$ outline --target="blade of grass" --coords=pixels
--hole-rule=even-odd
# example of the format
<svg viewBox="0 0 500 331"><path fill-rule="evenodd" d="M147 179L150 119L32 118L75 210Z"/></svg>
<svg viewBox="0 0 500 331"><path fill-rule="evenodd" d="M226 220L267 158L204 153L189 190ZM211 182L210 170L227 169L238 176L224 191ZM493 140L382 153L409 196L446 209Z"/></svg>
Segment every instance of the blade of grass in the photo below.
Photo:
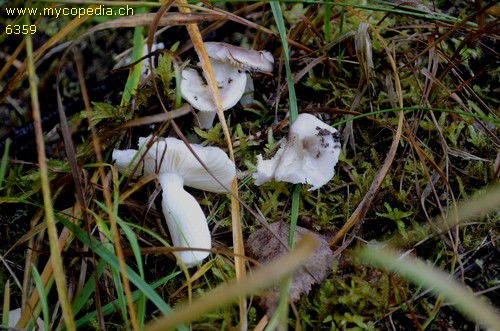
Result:
<svg viewBox="0 0 500 331"><path fill-rule="evenodd" d="M172 329L181 322L188 322L214 309L225 306L238 298L269 286L279 281L290 274L304 264L316 248L318 243L313 236L304 236L301 241L297 244L295 249L285 256L265 266L258 270L241 282L234 283L230 285L224 285L206 294L188 306L179 310L173 314L164 317L154 322L145 328L146 331L163 331Z"/></svg>
<svg viewBox="0 0 500 331"><path fill-rule="evenodd" d="M296 95L294 86L292 73L290 68L289 53L286 29L283 16L280 5L280 1L272 1L269 3L272 10L279 33L282 45L284 61L285 65L289 94L290 120L290 124L294 121L298 115L298 111Z"/></svg>
<svg viewBox="0 0 500 331"><path fill-rule="evenodd" d="M76 328L86 326L91 323L91 321L97 319L97 312L96 311L86 314L81 318L75 321ZM182 272L178 271L164 277L150 285L151 289L155 289L165 284L174 278ZM110 302L102 307L102 312L103 316L106 316L116 312L118 304L117 300L113 300L115 301ZM137 290L132 293L133 300L138 300L142 292L139 290Z"/></svg>
<svg viewBox="0 0 500 331"><path fill-rule="evenodd" d="M124 233L128 240L134 255L139 273L139 275L144 282L145 278L143 266L140 249L136 236L132 229L117 215L116 220L121 229ZM146 299L145 295L141 291L138 297L137 307L138 325L142 329L145 321ZM97 201L97 205L101 207L104 211L107 208L101 203ZM118 196L113 200L118 202ZM117 206L114 208L117 209Z"/></svg>
<svg viewBox="0 0 500 331"><path fill-rule="evenodd" d="M94 290L96 287L96 277L90 277L83 287L80 292L73 301L72 306L72 311L74 316L77 316L81 309L87 304L89 299L94 292ZM100 279L104 271L105 266L105 262L103 260L99 260L96 269L97 278ZM78 327L78 323L76 321L74 326Z"/></svg>
<svg viewBox="0 0 500 331"><path fill-rule="evenodd" d="M41 276L42 281L46 289L50 291L54 282L52 257L50 257L45 266ZM58 240L59 242L59 247L62 247L66 245L71 242L70 231L65 227L61 232L61 234ZM32 307L36 307L39 303L39 296L37 291L32 291L28 301L25 303L23 303L23 308ZM25 326L31 316L31 309L23 309L21 316L17 325L21 325ZM27 284L28 282L26 279L22 284Z"/></svg>
<svg viewBox="0 0 500 331"><path fill-rule="evenodd" d="M49 321L50 319L48 302L47 297L48 293L47 289L44 288L43 282L39 272L38 271L34 265L33 264L31 268L32 274L32 276L39 294L43 317L44 322L45 330L49 330ZM36 325L36 317L38 316L34 316L34 322Z"/></svg>
<svg viewBox="0 0 500 331"><path fill-rule="evenodd" d="M330 27L331 11L332 3L327 1L324 6L324 32L325 43L327 46L330 42L330 33L331 25Z"/></svg>
<svg viewBox="0 0 500 331"><path fill-rule="evenodd" d="M281 9L281 5L279 1L272 1L270 4L279 33L282 45L283 55L287 79L289 102L289 109L290 125L292 125L298 115L298 107L293 77L290 65L289 51L288 47L286 27ZM288 293L292 282L291 278L289 278L283 282L278 305L275 315L276 319L272 318L269 325L274 325L275 323L279 323L281 328L286 329L286 320L288 316ZM298 214L301 186L300 184L296 184L292 196L292 210L290 224L289 244L292 249L295 241L294 237ZM277 320L280 322L275 322Z"/></svg>
<svg viewBox="0 0 500 331"><path fill-rule="evenodd" d="M30 93L33 116L33 122L35 133L42 193L44 204L45 218L49 240L52 267L59 299L62 311L63 319L67 329L71 331L75 329L73 317L67 294L67 289L65 276L62 261L55 222L54 212L52 206L50 187L48 175L48 170L46 161L40 110L38 97L37 82L34 63L35 62L31 37L29 34L25 36L26 48L26 59ZM29 24L29 16L25 16L26 23Z"/></svg>
<svg viewBox="0 0 500 331"><path fill-rule="evenodd" d="M121 106L127 105L130 101L133 93L137 88L140 81L142 68L142 61L141 61L134 65L131 75L130 74L128 78L124 89L121 102ZM133 41L133 47L131 57L131 61L132 63L138 60L143 56L144 44L144 38L143 33L144 29L141 25L134 28ZM136 9L138 14L145 12L145 7L140 7Z"/></svg>
<svg viewBox="0 0 500 331"><path fill-rule="evenodd" d="M437 295L443 297L450 302L461 312L472 321L492 330L496 330L500 324L500 317L495 309L483 300L477 297L465 286L452 279L450 275L428 265L419 259L407 257L403 258L394 251L387 249L376 249L365 247L355 254L369 263L390 271L395 272L416 284L425 287Z"/></svg>
<svg viewBox="0 0 500 331"><path fill-rule="evenodd" d="M95 238L89 237L85 231L78 227L74 226L74 224L65 218L61 217L58 217L59 221L65 225L82 243L90 247L94 247L96 254L103 259L106 263L115 268L119 268L119 264L118 257L106 248L101 245ZM134 270L127 265L125 265L125 276L143 293L163 314L171 316L172 310L158 294L151 288L150 284L146 283ZM185 325L180 325L178 329L185 331L189 330Z"/></svg>
<svg viewBox="0 0 500 331"><path fill-rule="evenodd" d="M7 138L5 144L5 148L2 157L0 165L0 191L2 190L3 182L5 178L5 175L7 171L8 163L8 158L10 146L11 141L10 138Z"/></svg>
<svg viewBox="0 0 500 331"><path fill-rule="evenodd" d="M115 292L118 297L117 301L120 312L123 318L123 325L129 325L129 319L127 313L127 300L124 294L123 283L120 277L120 270L111 265L107 265L112 277ZM101 216L93 210L88 210L93 216L96 221L99 231L102 235L101 244L103 248L107 249L110 253L114 254L115 250L112 241L113 236L107 223ZM110 213L106 209L105 212ZM93 249L94 255L96 251ZM99 203L98 201L95 203Z"/></svg>
<svg viewBox="0 0 500 331"><path fill-rule="evenodd" d="M10 281L8 278L4 286L4 296L3 300L2 317L2 325L8 325L8 321L10 308Z"/></svg>

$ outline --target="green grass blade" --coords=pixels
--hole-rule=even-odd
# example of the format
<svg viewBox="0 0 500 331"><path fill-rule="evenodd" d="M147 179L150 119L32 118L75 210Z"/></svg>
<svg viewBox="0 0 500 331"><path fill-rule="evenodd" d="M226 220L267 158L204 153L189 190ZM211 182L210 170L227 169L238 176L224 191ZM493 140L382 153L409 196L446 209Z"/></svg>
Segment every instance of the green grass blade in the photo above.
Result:
<svg viewBox="0 0 500 331"><path fill-rule="evenodd" d="M4 153L3 153L0 165L0 192L3 188L3 181L4 181L8 166L8 158L11 140L8 137L5 142Z"/></svg>
<svg viewBox="0 0 500 331"><path fill-rule="evenodd" d="M292 194L291 215L290 226L290 236L289 245L291 249L293 249L295 241L294 239L294 235L297 223L298 218L299 204L300 200L300 196L302 185L300 184L296 184L294 188L294 190Z"/></svg>
<svg viewBox="0 0 500 331"><path fill-rule="evenodd" d="M10 306L10 280L8 279L5 284L4 287L4 295L3 302L2 315L2 319L1 321L3 325L8 325Z"/></svg>
<svg viewBox="0 0 500 331"><path fill-rule="evenodd" d="M59 217L59 221L69 228L73 233L81 242L90 247L94 247L96 254L106 261L107 264L114 268L119 268L119 263L116 256L106 248L101 245L95 238L89 238L87 233L81 229L75 226L67 219ZM128 278L163 314L171 314L172 310L158 294L152 289L150 285L143 280L141 278L136 272L127 265L125 267L127 276ZM180 325L178 329L186 331L189 329L184 325Z"/></svg>
<svg viewBox="0 0 500 331"><path fill-rule="evenodd" d="M95 311L84 316L76 321L75 322L76 328L87 325L97 318L97 312ZM150 285L152 289L156 289L160 286L164 285L181 273L181 270L164 277ZM115 301L110 302L102 307L102 312L103 316L106 316L116 312L118 304L118 300L113 300ZM141 294L141 290L137 290L132 293L133 300L138 300Z"/></svg>
<svg viewBox="0 0 500 331"><path fill-rule="evenodd" d="M282 45L283 50L283 54L286 72L289 95L290 119L290 124L294 121L298 115L298 110L297 101L293 79L292 72L290 67L289 54L286 29L284 20L279 1L272 1L268 4L270 4L275 20L279 33Z"/></svg>
<svg viewBox="0 0 500 331"><path fill-rule="evenodd" d="M123 317L123 324L129 326L129 321L130 323L129 317L127 313L127 299L124 293L124 290L120 272L120 269L110 265L110 270L113 281L114 288L118 298L117 300L119 308Z"/></svg>
<svg viewBox="0 0 500 331"><path fill-rule="evenodd" d="M136 89L139 83L140 79L142 66L142 62L140 62L135 65L131 75L128 78L123 92L121 104L123 106L129 103L131 99L133 93ZM139 59L143 56L144 42L143 31L143 27L136 27L134 30L134 38L133 36L134 43L131 58L131 63Z"/></svg>
<svg viewBox="0 0 500 331"><path fill-rule="evenodd" d="M115 215L116 222L121 228L127 238L129 242L135 258L140 277L144 280L144 272L141 254L139 245L135 234L131 228L117 215ZM145 320L146 304L146 298L143 293L139 292L137 307L138 324L141 328L144 324ZM105 206L101 203L97 202L100 207L105 209ZM118 202L118 196L113 200ZM118 206L115 206L114 210L118 210Z"/></svg>
<svg viewBox="0 0 500 331"><path fill-rule="evenodd" d="M113 281L118 298L117 302L118 302L121 313L124 319L124 324L128 325L129 321L127 311L127 302L120 273L120 270L110 266L110 270ZM113 237L109 228L106 222L96 212L90 211L93 215L97 222L98 227L100 232L108 239L108 242L100 246L106 249L115 256L115 251L114 246L112 243ZM106 211L108 214L110 212ZM115 217L116 220L116 214Z"/></svg>
<svg viewBox="0 0 500 331"><path fill-rule="evenodd" d="M96 286L95 277L90 277L83 287L81 291L78 295L73 301L72 308L73 315L76 316L80 311L88 302L94 291ZM104 271L105 263L103 260L100 260L96 268L97 276L99 278L101 277Z"/></svg>
<svg viewBox="0 0 500 331"><path fill-rule="evenodd" d="M443 297L473 322L478 323L487 328L496 329L500 326L500 316L494 308L483 300L477 297L466 287L455 280L449 275L438 269L430 266L419 259L407 257L403 258L395 252L390 250L375 249L366 247L357 252L357 256L377 266L399 274L414 283L427 288L438 296Z"/></svg>
<svg viewBox="0 0 500 331"><path fill-rule="evenodd" d="M38 271L33 264L31 268L32 274L32 276L39 294L40 302L43 315L45 330L49 330L49 322L50 318L49 311L49 307L47 297L48 291L44 288L43 283L41 276ZM33 323L36 324L36 316L34 316L35 320L34 319Z"/></svg>
<svg viewBox="0 0 500 331"><path fill-rule="evenodd" d="M330 42L330 35L331 25L330 23L331 15L330 15L332 4L331 2L327 1L324 6L324 18L323 16L324 24L324 32L325 44L329 44Z"/></svg>

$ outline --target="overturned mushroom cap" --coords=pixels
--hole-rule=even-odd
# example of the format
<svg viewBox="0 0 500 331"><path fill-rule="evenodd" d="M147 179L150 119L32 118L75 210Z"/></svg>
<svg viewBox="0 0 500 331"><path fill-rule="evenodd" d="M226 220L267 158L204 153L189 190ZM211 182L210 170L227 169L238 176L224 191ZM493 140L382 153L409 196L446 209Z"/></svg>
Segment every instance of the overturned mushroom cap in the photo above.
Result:
<svg viewBox="0 0 500 331"><path fill-rule="evenodd" d="M247 78L246 74L230 64L215 60L211 60L213 71L219 90L223 110L233 107L241 98L245 90L246 82ZM181 96L185 99L195 108L201 111L215 111L216 107L209 88L200 72L194 69L186 68L182 71L181 88Z"/></svg>
<svg viewBox="0 0 500 331"><path fill-rule="evenodd" d="M340 135L338 131L310 114L300 114L291 126L289 133L287 138L283 138L279 143L279 149L274 157L269 160L263 160L261 155L257 155L257 172L253 175L256 186L272 180L308 184L312 186L309 190L314 190L319 188L328 182L333 177L340 152Z"/></svg>
<svg viewBox="0 0 500 331"><path fill-rule="evenodd" d="M183 189L184 185L212 192L225 192L235 177L235 168L234 164L221 149L214 147L204 147L194 144L190 145L194 151L210 171L221 183L217 182L205 169L182 141L174 138L159 138L153 142L151 137L139 138L140 151L134 150L113 150L113 158L116 162L115 166L120 172L137 177L143 175L152 175L157 174L162 190L162 208L171 237L174 246L185 248L201 248L205 250L186 250L178 252L178 264L183 264L189 267L196 266L208 256L211 245L211 238L205 215L195 198Z"/></svg>
<svg viewBox="0 0 500 331"><path fill-rule="evenodd" d="M258 51L244 48L221 42L205 42L204 44L209 57L224 62L228 62L237 67L251 71L273 72L274 59L271 53L267 51Z"/></svg>
<svg viewBox="0 0 500 331"><path fill-rule="evenodd" d="M147 150L147 145L153 138L151 136L139 138L139 145L144 156L141 162L141 155L136 155L138 150L113 150L113 159L116 160L115 166L120 172L128 174L129 176L139 161L134 177L142 175L146 176L168 172L177 174L184 178L184 185L202 190L219 193L227 192L226 188L229 188L235 176L235 165L220 148L207 146L207 147L195 144L189 144L192 148L212 173L224 186L223 188L205 169L194 156L182 140L174 138L158 138ZM136 156L133 163L130 161Z"/></svg>

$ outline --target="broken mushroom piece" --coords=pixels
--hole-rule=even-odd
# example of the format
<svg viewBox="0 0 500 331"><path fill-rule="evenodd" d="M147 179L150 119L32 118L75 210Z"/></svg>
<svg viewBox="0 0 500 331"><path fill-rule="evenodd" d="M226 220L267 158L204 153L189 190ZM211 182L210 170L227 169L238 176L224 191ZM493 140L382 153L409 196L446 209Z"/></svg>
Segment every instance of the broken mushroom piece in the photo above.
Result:
<svg viewBox="0 0 500 331"><path fill-rule="evenodd" d="M209 170L222 184L218 183L205 169L181 140L174 138L156 138L148 149L148 144L153 140L152 136L139 138L140 151L134 150L114 150L112 158L116 160L115 167L121 172L135 177L157 175L162 189L162 208L172 240L174 247L211 249L211 238L206 218L200 206L194 197L184 190L184 185L202 190L219 193L227 192L235 176L235 165L222 150L216 147L205 147L194 144L190 145ZM177 252L178 263L191 267L198 265L210 254L206 251L190 250ZM133 169L137 169L135 173L131 173Z"/></svg>
<svg viewBox="0 0 500 331"><path fill-rule="evenodd" d="M287 137L279 141L279 148L274 157L269 160L263 160L262 154L257 156L257 172L253 174L256 186L273 180L294 183L310 184L312 187L308 190L316 190L328 182L333 176L335 171L334 168L338 161L341 146L340 141L340 133L335 129L310 114L300 114L292 124Z"/></svg>
<svg viewBox="0 0 500 331"><path fill-rule="evenodd" d="M250 94L253 90L253 85L252 78L243 71L255 71L270 72L273 70L274 60L271 53L266 51L257 51L243 48L224 43L216 42L205 42L205 47L211 63L216 81L218 86L223 110L231 108L238 103L245 93ZM216 106L206 81L201 72L191 68L186 68L182 71L181 88L181 96L190 103L194 108L199 110L197 124L201 129L211 128L216 114ZM249 102L247 98L244 102Z"/></svg>

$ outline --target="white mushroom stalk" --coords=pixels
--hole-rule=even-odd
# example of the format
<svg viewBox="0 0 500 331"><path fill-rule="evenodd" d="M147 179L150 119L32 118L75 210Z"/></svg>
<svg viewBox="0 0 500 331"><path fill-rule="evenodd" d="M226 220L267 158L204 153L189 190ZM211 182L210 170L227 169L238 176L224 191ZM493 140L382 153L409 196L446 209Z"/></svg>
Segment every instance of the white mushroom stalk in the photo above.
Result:
<svg viewBox="0 0 500 331"><path fill-rule="evenodd" d="M223 110L226 110L236 105L242 98L245 93L250 96L253 91L253 85L252 78L243 71L253 71L270 72L273 70L274 60L271 53L266 51L257 51L243 48L224 43L216 42L206 42L205 47L211 62L214 74L219 90ZM182 71L181 88L181 94L194 108L199 110L198 123L199 128L211 128L216 114L216 106L210 91L201 72L191 68L186 68ZM244 101L247 104L251 102L248 96Z"/></svg>
<svg viewBox="0 0 500 331"><path fill-rule="evenodd" d="M172 240L173 247L211 249L211 237L206 218L201 207L193 196L184 190L184 185L207 191L222 193L227 191L235 176L235 165L222 150L216 147L205 147L191 143L192 148L210 171L222 184L217 182L198 161L183 142L175 138L157 138L147 150L147 145L153 137L139 138L140 152L136 150L113 150L113 157L116 161L115 165L118 171L135 177L157 175L162 189L162 208ZM206 251L192 250L177 252L178 263L191 267L198 265L210 254ZM131 173L134 168L138 168L135 174Z"/></svg>
<svg viewBox="0 0 500 331"><path fill-rule="evenodd" d="M282 139L279 143L279 148L274 157L269 160L263 160L262 154L257 156L257 172L253 174L256 186L273 180L294 183L311 184L310 190L315 190L324 185L333 178L341 147L340 140L340 133L335 129L310 114L300 114L290 127L288 137Z"/></svg>

